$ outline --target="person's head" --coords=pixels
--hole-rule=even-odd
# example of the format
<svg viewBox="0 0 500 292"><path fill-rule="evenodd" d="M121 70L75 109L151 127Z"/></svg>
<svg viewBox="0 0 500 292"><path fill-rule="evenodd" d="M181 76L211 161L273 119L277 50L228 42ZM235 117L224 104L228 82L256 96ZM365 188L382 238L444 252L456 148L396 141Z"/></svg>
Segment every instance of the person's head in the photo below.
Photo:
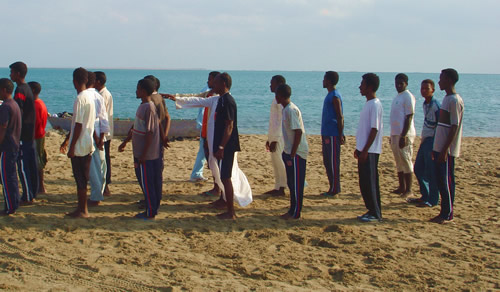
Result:
<svg viewBox="0 0 500 292"><path fill-rule="evenodd" d="M379 77L376 74L372 73L367 73L362 76L362 81L360 87L359 87L361 95L365 96L373 94L377 91L379 87L380 81Z"/></svg>
<svg viewBox="0 0 500 292"><path fill-rule="evenodd" d="M288 104L289 103L292 92L291 88L289 85L285 84L282 84L278 86L275 91L275 96L277 103L278 103L284 106Z"/></svg>
<svg viewBox="0 0 500 292"><path fill-rule="evenodd" d="M88 71L85 69L81 67L79 67L73 71L73 82L75 89L79 90L82 89L86 88L86 85L88 81Z"/></svg>
<svg viewBox="0 0 500 292"><path fill-rule="evenodd" d="M160 80L154 76L152 75L148 75L143 78L146 79L151 80L154 84L154 91L158 91L160 87Z"/></svg>
<svg viewBox="0 0 500 292"><path fill-rule="evenodd" d="M440 76L439 85L441 90L445 90L453 88L458 81L459 79L459 75L458 73L455 69L449 68L442 70Z"/></svg>
<svg viewBox="0 0 500 292"><path fill-rule="evenodd" d="M396 88L398 93L400 93L406 90L408 83L408 77L407 75L403 73L400 73L395 76L395 88Z"/></svg>
<svg viewBox="0 0 500 292"><path fill-rule="evenodd" d="M24 81L25 78L28 71L27 65L24 63L19 61L14 63L13 63L9 66L10 70L10 77L13 82L20 82Z"/></svg>
<svg viewBox="0 0 500 292"><path fill-rule="evenodd" d="M155 87L156 85L154 81L150 78L146 78L139 80L137 85L136 94L137 98L141 98L141 99L145 98L149 96L155 91Z"/></svg>
<svg viewBox="0 0 500 292"><path fill-rule="evenodd" d="M41 87L40 83L33 81L29 82L28 83L32 91L34 98L37 99L41 91Z"/></svg>
<svg viewBox="0 0 500 292"><path fill-rule="evenodd" d="M286 78L281 75L276 75L274 76L273 76L270 82L270 91L274 93L275 93L276 89L279 85L286 84Z"/></svg>
<svg viewBox="0 0 500 292"><path fill-rule="evenodd" d="M12 93L14 89L14 85L12 81L10 79L6 78L1 78L0 81L0 99L3 100L4 100L12 96Z"/></svg>
<svg viewBox="0 0 500 292"><path fill-rule="evenodd" d="M222 95L230 91L232 85L232 81L231 77L228 73L224 72L225 73L218 74L215 79L214 82L214 91L220 95Z"/></svg>
<svg viewBox="0 0 500 292"><path fill-rule="evenodd" d="M97 71L95 72L94 72L96 77L95 88L99 90L100 90L105 87L105 86L107 79L105 73L101 71Z"/></svg>
<svg viewBox="0 0 500 292"><path fill-rule="evenodd" d="M221 73L217 71L213 71L209 73L207 82L207 86L211 89L213 89L214 85L214 81L216 76L220 74Z"/></svg>
<svg viewBox="0 0 500 292"><path fill-rule="evenodd" d="M423 98L424 97L426 100L432 98L433 95L435 90L435 85L432 79L426 79L421 82L421 87L420 91Z"/></svg>
<svg viewBox="0 0 500 292"><path fill-rule="evenodd" d="M87 85L86 83L87 88L94 88L95 86L96 78L96 74L94 72L88 71L88 78Z"/></svg>
<svg viewBox="0 0 500 292"><path fill-rule="evenodd" d="M324 76L323 83L323 88L335 88L339 80L339 75L337 72L333 71L327 71Z"/></svg>

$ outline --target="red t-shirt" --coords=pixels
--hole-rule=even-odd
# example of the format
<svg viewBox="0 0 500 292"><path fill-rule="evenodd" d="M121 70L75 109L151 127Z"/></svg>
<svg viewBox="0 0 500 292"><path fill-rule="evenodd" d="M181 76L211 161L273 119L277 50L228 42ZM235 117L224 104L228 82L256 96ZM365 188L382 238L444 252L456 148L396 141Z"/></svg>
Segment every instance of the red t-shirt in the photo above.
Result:
<svg viewBox="0 0 500 292"><path fill-rule="evenodd" d="M34 99L36 117L35 126L35 139L39 139L44 137L45 135L45 130L47 122L47 119L48 115L46 106L44 102L39 98L35 100Z"/></svg>

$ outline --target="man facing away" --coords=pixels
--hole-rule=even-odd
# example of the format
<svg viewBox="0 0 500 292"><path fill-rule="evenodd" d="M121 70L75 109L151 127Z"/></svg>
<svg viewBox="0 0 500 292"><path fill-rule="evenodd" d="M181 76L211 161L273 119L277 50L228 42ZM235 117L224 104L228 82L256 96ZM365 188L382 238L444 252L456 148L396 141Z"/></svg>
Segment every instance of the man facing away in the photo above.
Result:
<svg viewBox="0 0 500 292"><path fill-rule="evenodd" d="M421 196L420 198L412 198L408 199L408 202L414 204L418 207L431 207L437 205L439 198L439 191L437 185L436 177L434 169L434 163L432 160L432 150L434 142L435 129L436 129L438 122L440 106L438 102L434 97L435 85L431 79L424 79L421 84L421 95L425 99L423 104L424 120L421 137L421 143L416 158L414 166L414 172L419 184Z"/></svg>
<svg viewBox="0 0 500 292"><path fill-rule="evenodd" d="M408 82L408 76L402 73L398 73L395 78L395 87L398 93L392 102L390 116L391 131L390 144L396 163L399 186L393 193L399 194L404 198L411 196L412 192L411 188L412 184L413 168L412 160L413 148L413 144L416 132L415 131L413 116L415 111L415 98L407 88Z"/></svg>
<svg viewBox="0 0 500 292"><path fill-rule="evenodd" d="M111 184L111 168L110 147L111 141L113 138L114 131L113 108L113 100L112 95L109 91L106 86L107 78L105 73L101 71L96 71L95 73L96 77L95 88L103 98L108 117L109 129L110 127L109 133L105 137L104 147L106 166L106 182L104 192L104 196L110 196L109 184Z"/></svg>
<svg viewBox="0 0 500 292"><path fill-rule="evenodd" d="M69 148L67 155L71 160L72 168L77 187L78 204L76 210L65 215L75 218L88 218L87 197L87 186L89 179L91 156L95 149L93 140L94 126L96 114L95 111L95 103L94 96L88 91L86 86L88 81L88 73L86 69L80 67L74 70L73 75L73 85L78 94L74 102L70 136L69 139ZM66 149L66 145L64 141L60 150L64 153Z"/></svg>
<svg viewBox="0 0 500 292"><path fill-rule="evenodd" d="M273 189L264 193L276 196L285 196L284 190L287 185L286 169L282 157L283 149L282 120L283 105L279 104L274 95L270 110L268 134L268 139L266 142L266 148L270 153L271 161L273 168L275 180L275 185ZM274 75L270 82L270 92L275 93L277 87L283 84L286 84L286 79L280 75Z"/></svg>
<svg viewBox="0 0 500 292"><path fill-rule="evenodd" d="M21 130L22 123L21 112L17 103L13 100L12 95L14 88L13 82L6 78L0 79L0 99L2 103L0 106L0 175L4 198L4 209L0 214L2 216L7 216L15 213L19 206L20 200L18 181L16 170L17 157L19 153Z"/></svg>
<svg viewBox="0 0 500 292"><path fill-rule="evenodd" d="M32 81L28 83L32 91L34 98L35 110L36 114L35 131L35 144L37 160L38 174L39 178L38 191L39 194L45 194L46 192L44 185L44 169L46 165L47 161L47 154L45 148L45 136L46 132L45 130L47 122L48 116L48 112L45 104L39 96L41 89L41 85L37 82Z"/></svg>
<svg viewBox="0 0 500 292"><path fill-rule="evenodd" d="M354 152L354 156L358 161L358 167L359 183L361 194L368 212L356 218L362 222L376 222L382 219L379 183L378 166L379 157L382 151L383 119L383 109L380 100L375 96L380 83L379 77L373 73L367 73L362 76L362 81L359 88L361 95L366 97L366 101L361 112L356 137L356 148Z"/></svg>
<svg viewBox="0 0 500 292"><path fill-rule="evenodd" d="M20 150L18 158L18 172L22 187L23 193L21 199L21 204L32 204L36 197L38 190L38 171L36 163L36 154L34 142L35 127L36 115L33 95L31 89L25 81L25 77L28 69L25 63L21 62L16 62L10 65L10 79L17 84L14 95L14 99L18 104L21 111L22 119L22 123L20 143Z"/></svg>
<svg viewBox="0 0 500 292"><path fill-rule="evenodd" d="M438 124L435 135L433 149L433 157L435 164L435 168L441 200L441 210L439 215L429 221L440 224L449 222L453 220L454 212L455 184L455 178L454 174L455 164L455 158L459 158L462 134L462 122L464 110L464 103L461 97L455 90L455 85L459 79L459 75L455 69L450 68L442 70L440 76L439 85L440 89L445 91L446 95L443 100L441 105Z"/></svg>
<svg viewBox="0 0 500 292"><path fill-rule="evenodd" d="M329 71L325 73L323 81L323 88L327 89L328 93L324 100L323 106L321 130L323 162L326 170L329 183L329 188L327 192L322 193L323 196L329 197L333 197L341 191L340 182L340 157L341 147L345 142L345 138L343 133L344 125L342 99L340 94L336 88L339 78L338 72Z"/></svg>
<svg viewBox="0 0 500 292"><path fill-rule="evenodd" d="M288 211L280 217L286 220L300 218L303 204L303 196L306 170L307 156L309 151L302 116L299 108L290 100L291 94L291 87L285 84L278 86L275 93L277 102L283 106L282 121L284 148L282 156L286 169L287 179L287 183L290 193L290 207Z"/></svg>

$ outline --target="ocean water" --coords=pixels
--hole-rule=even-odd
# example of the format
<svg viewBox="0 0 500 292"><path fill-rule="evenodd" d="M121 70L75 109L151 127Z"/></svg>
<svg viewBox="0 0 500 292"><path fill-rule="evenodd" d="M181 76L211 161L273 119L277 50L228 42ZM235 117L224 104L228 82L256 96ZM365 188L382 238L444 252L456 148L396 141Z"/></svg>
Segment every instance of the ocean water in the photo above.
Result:
<svg viewBox="0 0 500 292"><path fill-rule="evenodd" d="M324 97L328 94L322 86L324 72L240 71L229 71L233 81L231 92L237 102L238 110L238 128L242 134L267 134L269 110L274 95L269 91L269 81L273 75L279 74L284 75L292 89L292 101L301 109L307 134L320 134L321 116ZM114 115L119 118L133 118L139 102L135 95L135 88L138 80L149 74L155 75L161 82L160 93L197 93L205 86L209 70L160 70L104 69L108 79L107 86L114 98ZM500 99L497 95L500 91L500 75L474 74L461 74L456 89L465 101L465 109L463 131L464 136L491 137L500 137ZM76 95L72 82L72 69L46 69L34 68L29 70L26 81L39 81L42 86L41 97L46 104L50 113L66 111L71 112L73 101ZM337 88L341 93L343 100L346 135L355 135L360 112L366 99L359 94L359 87L363 73L357 72L339 72L340 78ZM381 82L377 95L383 104L384 112L384 135L388 135L390 130L389 119L391 103L397 92L394 87L394 77L396 73L376 73L380 76ZM433 73L406 73L409 77L409 89L417 99L415 119L415 126L419 135L423 121L422 105L423 99L420 94L420 82L428 77L438 83L439 72ZM166 101L172 118L181 119L195 119L198 113L198 109L176 110L173 102ZM9 68L0 68L0 77L9 77ZM445 94L437 88L435 96L440 102ZM100 69L88 68L95 71Z"/></svg>

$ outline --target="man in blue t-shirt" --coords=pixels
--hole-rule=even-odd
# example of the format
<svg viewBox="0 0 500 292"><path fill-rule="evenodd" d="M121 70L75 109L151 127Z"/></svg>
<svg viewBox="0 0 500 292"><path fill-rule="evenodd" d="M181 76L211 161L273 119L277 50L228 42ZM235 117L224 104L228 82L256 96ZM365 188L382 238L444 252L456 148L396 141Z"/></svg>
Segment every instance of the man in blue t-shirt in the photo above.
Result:
<svg viewBox="0 0 500 292"><path fill-rule="evenodd" d="M322 149L324 166L325 166L329 182L329 187L328 191L320 194L327 197L332 197L339 193L341 189L340 184L340 157L341 147L339 147L345 143L345 138L343 132L344 126L344 122L342 104L342 99L340 94L336 88L339 78L338 72L333 71L329 71L325 73L323 81L323 88L327 89L328 93L324 100L322 116L321 132L322 140Z"/></svg>

